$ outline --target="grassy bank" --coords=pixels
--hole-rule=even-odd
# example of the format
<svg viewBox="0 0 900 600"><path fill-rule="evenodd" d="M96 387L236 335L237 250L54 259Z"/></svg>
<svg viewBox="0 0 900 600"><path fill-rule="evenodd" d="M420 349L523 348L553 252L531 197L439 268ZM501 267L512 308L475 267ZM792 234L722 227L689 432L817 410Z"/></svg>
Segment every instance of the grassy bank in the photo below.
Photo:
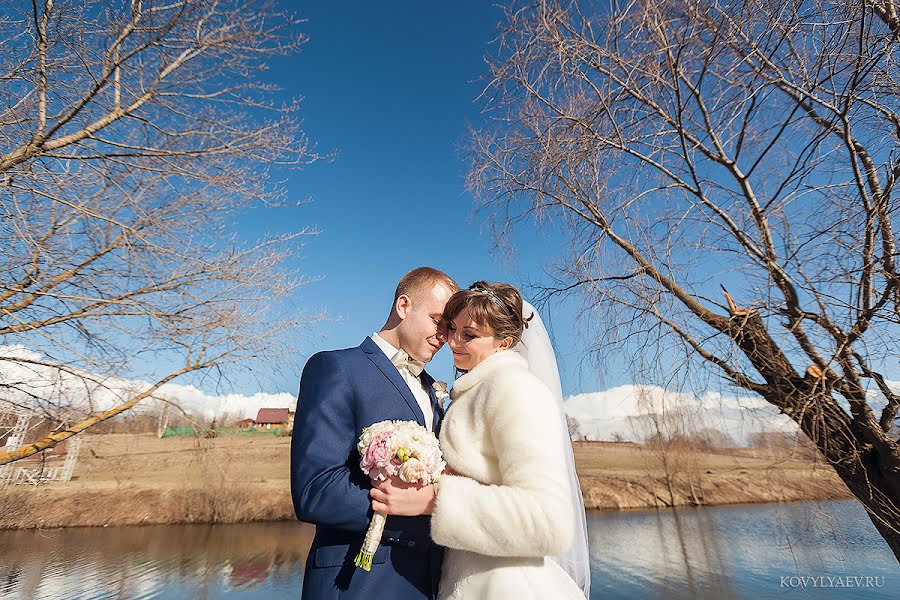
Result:
<svg viewBox="0 0 900 600"><path fill-rule="evenodd" d="M38 487L19 485L0 490L0 529L188 523L226 523L294 519L289 492L289 438L228 436L215 439L169 438L159 439L150 434L113 434L86 436L72 482L46 484ZM587 508L599 509L650 508L667 505L716 504L818 500L849 497L849 493L830 468L781 453L758 453L744 449L710 452L689 451L669 459L680 470L666 477L657 454L634 444L576 442L576 460ZM671 495L666 481L673 481Z"/></svg>
<svg viewBox="0 0 900 600"><path fill-rule="evenodd" d="M850 493L831 468L819 462L782 450L759 451L750 449L734 448L706 451L693 450L671 451L666 459L670 464L668 477L659 452L638 445L600 442L575 442L576 462L586 507L596 509L635 509L670 506L807 501L851 498Z"/></svg>

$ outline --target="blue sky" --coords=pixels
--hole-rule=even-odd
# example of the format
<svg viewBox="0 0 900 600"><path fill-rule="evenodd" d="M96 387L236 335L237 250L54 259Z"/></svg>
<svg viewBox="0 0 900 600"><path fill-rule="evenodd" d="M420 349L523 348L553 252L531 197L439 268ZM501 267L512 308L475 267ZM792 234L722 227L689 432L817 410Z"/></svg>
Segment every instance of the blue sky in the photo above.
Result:
<svg viewBox="0 0 900 600"><path fill-rule="evenodd" d="M490 44L503 17L501 8L489 0L464 0L440 3L398 1L389 3L347 2L294 3L283 0L284 6L306 20L299 29L310 38L299 54L274 61L262 79L278 84L286 97L303 97L304 130L322 154L334 153L335 158L288 174L287 187L292 201L309 200L305 205L250 211L239 225L239 233L250 241L268 233L315 227L320 233L308 241L296 266L298 275L318 279L301 290L298 304L309 313L326 312L331 320L318 324L303 341L305 358L317 351L357 345L384 322L397 280L411 268L425 264L443 269L464 286L478 279L511 282L529 295L528 283L545 281L544 267L564 258L566 243L558 235L522 224L516 232L515 261L506 260L486 230L486 215L473 214L475 203L463 184L467 166L463 152L468 122L477 126L485 120L477 96L483 87ZM628 359L609 353L601 364L587 358L590 328L576 320L577 304L572 301L543 308L542 315L553 332L565 395L597 391L632 382ZM299 372L263 373L234 392L296 392ZM740 299L745 281L728 266L706 262L711 285L722 282ZM453 379L450 351L443 349L428 370L439 379Z"/></svg>
<svg viewBox="0 0 900 600"><path fill-rule="evenodd" d="M240 223L240 233L247 238L310 226L321 232L307 243L297 269L304 276L322 278L301 290L300 304L312 313L323 309L334 320L320 324L304 343L309 352L357 345L384 322L398 278L414 266L429 265L443 269L464 286L478 279L520 284L541 280L542 266L554 253L549 233L520 230L515 262L505 260L486 231L484 216L473 216L474 201L464 188L466 165L460 149L465 140L467 123L478 123L482 117L476 100L486 68L484 59L503 12L491 2L468 0L450 3L391 2L309 3L298 7L309 41L299 55L276 61L263 78L278 83L288 96L303 96L304 130L322 153L335 152L335 159L289 174L288 189L292 200L310 200L302 206L254 210ZM592 391L611 383L607 374L578 366L583 356L573 335L574 313L558 306L550 323L558 350L565 394ZM296 375L286 374L259 378L272 387L264 391L296 391ZM428 370L439 379L452 379L451 356L444 348Z"/></svg>

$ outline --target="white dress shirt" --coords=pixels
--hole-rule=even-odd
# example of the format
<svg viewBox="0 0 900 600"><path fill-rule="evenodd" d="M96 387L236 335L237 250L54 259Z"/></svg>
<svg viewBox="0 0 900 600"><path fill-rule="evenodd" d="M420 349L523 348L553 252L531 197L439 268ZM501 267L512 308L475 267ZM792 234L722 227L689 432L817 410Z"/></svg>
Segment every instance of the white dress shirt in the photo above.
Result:
<svg viewBox="0 0 900 600"><path fill-rule="evenodd" d="M429 431L433 431L433 419L434 415L430 396L427 390L424 386L420 378L415 376L406 368L398 368L399 373L406 383L420 407L425 418L425 423L426 427ZM371 335L373 340L385 354L389 361L400 350L375 333Z"/></svg>

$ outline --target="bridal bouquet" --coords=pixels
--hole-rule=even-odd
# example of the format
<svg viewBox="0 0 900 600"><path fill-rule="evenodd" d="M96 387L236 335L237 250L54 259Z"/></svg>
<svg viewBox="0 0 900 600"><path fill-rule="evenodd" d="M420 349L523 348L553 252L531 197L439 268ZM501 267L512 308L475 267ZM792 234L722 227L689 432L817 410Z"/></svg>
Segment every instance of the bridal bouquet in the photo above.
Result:
<svg viewBox="0 0 900 600"><path fill-rule="evenodd" d="M361 459L360 466L363 472L375 481L383 481L393 475L408 483L427 485L437 481L445 466L437 438L424 427L413 421L381 421L363 429L357 446ZM371 568L373 557L380 543L387 515L375 513L370 523L361 549L354 563L368 572Z"/></svg>

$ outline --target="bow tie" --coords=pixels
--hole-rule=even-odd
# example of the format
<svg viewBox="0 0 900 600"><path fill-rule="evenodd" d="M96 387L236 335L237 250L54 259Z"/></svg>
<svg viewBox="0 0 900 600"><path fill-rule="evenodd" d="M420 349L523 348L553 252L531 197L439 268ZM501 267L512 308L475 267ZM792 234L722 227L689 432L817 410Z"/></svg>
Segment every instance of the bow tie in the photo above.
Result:
<svg viewBox="0 0 900 600"><path fill-rule="evenodd" d="M404 350L398 350L391 359L391 362L399 369L406 369L415 377L419 377L425 366L424 362L413 359Z"/></svg>

